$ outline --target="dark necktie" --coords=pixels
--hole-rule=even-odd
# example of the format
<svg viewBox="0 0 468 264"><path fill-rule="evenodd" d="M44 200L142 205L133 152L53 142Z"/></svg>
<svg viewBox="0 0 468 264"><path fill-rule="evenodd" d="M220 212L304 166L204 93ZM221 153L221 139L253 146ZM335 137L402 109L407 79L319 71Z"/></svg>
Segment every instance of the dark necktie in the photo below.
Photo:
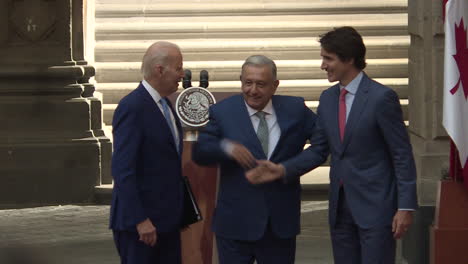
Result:
<svg viewBox="0 0 468 264"><path fill-rule="evenodd" d="M339 123L340 137L341 141L343 141L346 124L346 104L345 95L347 94L347 90L344 88L342 88L340 93L339 100Z"/></svg>

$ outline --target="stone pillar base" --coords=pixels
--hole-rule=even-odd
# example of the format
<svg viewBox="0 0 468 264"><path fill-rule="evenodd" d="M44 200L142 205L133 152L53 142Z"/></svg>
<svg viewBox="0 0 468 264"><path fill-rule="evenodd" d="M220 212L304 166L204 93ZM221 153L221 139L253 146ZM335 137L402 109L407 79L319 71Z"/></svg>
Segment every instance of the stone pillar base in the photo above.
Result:
<svg viewBox="0 0 468 264"><path fill-rule="evenodd" d="M0 209L59 204L82 203L92 202L96 175L99 175L99 145L95 138L84 138L84 139L59 142L52 140L39 142L21 143L0 143L0 164L4 164L0 168L1 181L0 190Z"/></svg>

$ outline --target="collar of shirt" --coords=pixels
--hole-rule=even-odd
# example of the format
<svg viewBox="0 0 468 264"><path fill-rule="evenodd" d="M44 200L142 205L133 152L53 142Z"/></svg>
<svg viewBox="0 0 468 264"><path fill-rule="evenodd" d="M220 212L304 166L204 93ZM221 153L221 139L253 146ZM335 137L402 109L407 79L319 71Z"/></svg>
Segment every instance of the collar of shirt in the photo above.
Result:
<svg viewBox="0 0 468 264"><path fill-rule="evenodd" d="M363 76L363 72L362 71L346 86L344 86L340 84L340 92L343 88L347 88L346 89L350 94L354 95L356 94Z"/></svg>
<svg viewBox="0 0 468 264"><path fill-rule="evenodd" d="M275 114L275 112L272 103L271 99L270 99L266 106L260 111L262 111L271 116L274 116ZM252 108L244 101L245 104L250 117L251 117L257 113L259 111L257 110Z"/></svg>
<svg viewBox="0 0 468 264"><path fill-rule="evenodd" d="M158 92L145 80L144 81L143 79L142 84L146 90L147 90L155 102L158 103L161 99L162 98Z"/></svg>

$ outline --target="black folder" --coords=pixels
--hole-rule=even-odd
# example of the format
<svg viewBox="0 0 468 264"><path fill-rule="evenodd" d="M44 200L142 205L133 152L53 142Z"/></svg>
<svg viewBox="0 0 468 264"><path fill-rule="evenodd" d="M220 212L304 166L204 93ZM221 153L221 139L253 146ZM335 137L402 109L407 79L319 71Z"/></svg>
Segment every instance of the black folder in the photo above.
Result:
<svg viewBox="0 0 468 264"><path fill-rule="evenodd" d="M184 206L182 218L181 223L181 228L183 229L189 226L190 225L202 220L203 219L195 197L193 194L188 177L187 176L183 176L184 196Z"/></svg>

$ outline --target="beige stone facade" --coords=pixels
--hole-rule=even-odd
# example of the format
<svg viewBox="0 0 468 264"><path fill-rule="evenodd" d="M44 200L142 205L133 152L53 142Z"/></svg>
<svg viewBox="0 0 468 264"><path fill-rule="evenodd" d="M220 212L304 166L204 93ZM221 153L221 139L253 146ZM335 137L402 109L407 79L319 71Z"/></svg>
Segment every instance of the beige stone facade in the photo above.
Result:
<svg viewBox="0 0 468 264"><path fill-rule="evenodd" d="M134 88L139 80L138 68L141 55L148 43L158 39L168 39L178 43L184 52L187 67L195 70L208 69L212 78L210 86L213 91L232 92L238 90L237 77L243 59L253 53L265 54L277 60L282 84L280 94L305 96L310 107L315 109L320 91L329 86L319 68L319 48L316 37L334 26L352 25L362 32L369 52L368 74L396 90L402 100L405 116L408 121L418 172L418 194L422 207L433 208L436 200L437 184L448 165L448 138L442 126L442 106L444 37L442 15L442 1L408 0L373 1L369 0L343 1L292 1L227 1L203 1L176 0L140 7L152 1L134 1L131 7L127 1L43 0L0 0L0 208L50 204L93 202L94 186L111 183L110 162L112 147L102 128L103 120L110 124L114 109L120 98ZM431 213L417 220L427 222ZM96 68L97 89L100 93L94 93ZM233 20L224 21L232 14L236 14ZM118 36L126 36L126 40L118 40ZM385 9L386 17L379 13Z"/></svg>

